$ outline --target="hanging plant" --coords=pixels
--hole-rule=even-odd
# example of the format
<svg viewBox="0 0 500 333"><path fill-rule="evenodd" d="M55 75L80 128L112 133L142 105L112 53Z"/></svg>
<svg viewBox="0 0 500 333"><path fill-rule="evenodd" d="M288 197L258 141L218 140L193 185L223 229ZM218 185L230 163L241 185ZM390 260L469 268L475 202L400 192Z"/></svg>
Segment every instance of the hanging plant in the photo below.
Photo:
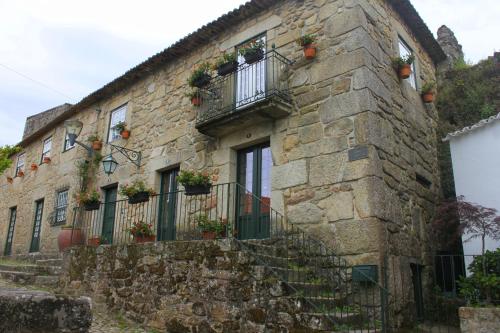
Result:
<svg viewBox="0 0 500 333"><path fill-rule="evenodd" d="M96 151L98 151L102 149L102 145L103 145L102 141L97 134L92 134L94 135L90 135L87 140L92 144L92 149Z"/></svg>
<svg viewBox="0 0 500 333"><path fill-rule="evenodd" d="M45 156L43 159L43 163L45 164L49 164L51 162L51 158L49 156Z"/></svg>
<svg viewBox="0 0 500 333"><path fill-rule="evenodd" d="M303 47L304 55L306 59L310 60L315 58L316 56L316 45L313 43L315 42L317 38L315 35L311 34L307 34L297 39L296 42L299 46Z"/></svg>
<svg viewBox="0 0 500 333"><path fill-rule="evenodd" d="M244 57L246 63L248 64L252 64L263 59L264 55L264 49L265 45L263 41L261 39L257 40L253 40L248 43L239 50L239 54Z"/></svg>
<svg viewBox="0 0 500 333"><path fill-rule="evenodd" d="M238 67L238 63L236 54L235 52L229 53L224 52L222 56L217 60L214 66L214 69L218 71L217 72L219 76L223 76L227 75L236 71Z"/></svg>
<svg viewBox="0 0 500 333"><path fill-rule="evenodd" d="M100 206L101 202L100 201L100 194L97 190L94 190L90 191L84 191L80 192L77 196L77 202L84 207L85 210L88 211L98 210Z"/></svg>
<svg viewBox="0 0 500 333"><path fill-rule="evenodd" d="M118 122L114 127L115 130L119 132L120 136L124 139L128 139L130 136L130 130L127 129L126 124L125 122Z"/></svg>
<svg viewBox="0 0 500 333"><path fill-rule="evenodd" d="M13 177L7 176L6 178L8 183L12 184L13 182Z"/></svg>
<svg viewBox="0 0 500 333"><path fill-rule="evenodd" d="M136 180L130 185L126 184L120 186L120 194L127 197L129 204L135 204L149 201L149 197L155 194L155 191L151 188L147 188L144 181L140 180Z"/></svg>
<svg viewBox="0 0 500 333"><path fill-rule="evenodd" d="M188 79L188 84L192 87L201 88L209 84L211 80L210 71L211 66L209 62L205 62L201 64L196 68Z"/></svg>
<svg viewBox="0 0 500 333"><path fill-rule="evenodd" d="M36 171L38 169L38 165L36 163L32 163L30 167L30 168L32 171Z"/></svg>
<svg viewBox="0 0 500 333"><path fill-rule="evenodd" d="M392 60L393 67L395 68L398 73L398 75L401 79L405 79L409 78L412 72L411 65L414 61L415 59L414 55L407 55L409 56L401 57L397 57Z"/></svg>
<svg viewBox="0 0 500 333"><path fill-rule="evenodd" d="M211 190L211 179L208 173L206 172L185 171L181 171L177 178L178 182L184 186L185 190L185 195L190 196L192 195L209 194Z"/></svg>
<svg viewBox="0 0 500 333"><path fill-rule="evenodd" d="M202 102L202 100L200 94L198 90L195 90L193 91L184 95L189 98L193 106L197 107L201 106Z"/></svg>
<svg viewBox="0 0 500 333"><path fill-rule="evenodd" d="M428 82L423 85L421 90L422 98L425 103L432 103L434 100L434 91L435 83L433 82Z"/></svg>

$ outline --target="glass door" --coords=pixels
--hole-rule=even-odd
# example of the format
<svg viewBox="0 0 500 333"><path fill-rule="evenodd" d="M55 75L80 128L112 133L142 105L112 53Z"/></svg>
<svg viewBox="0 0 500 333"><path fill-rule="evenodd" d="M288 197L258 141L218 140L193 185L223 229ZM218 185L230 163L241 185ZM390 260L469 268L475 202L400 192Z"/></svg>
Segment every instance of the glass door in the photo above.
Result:
<svg viewBox="0 0 500 333"><path fill-rule="evenodd" d="M42 199L35 202L35 215L33 229L32 238L30 248L30 252L38 252L39 250L40 240L40 236L42 220L43 212L44 200Z"/></svg>
<svg viewBox="0 0 500 333"><path fill-rule="evenodd" d="M238 55L238 62L241 66L237 73L236 84L236 108L243 107L253 103L258 100L264 98L266 93L266 68L264 60L258 61L252 64L246 64L243 56L239 55L239 50L246 44L244 44L237 49ZM262 36L255 39L261 41L265 44L266 40L265 36ZM263 49L265 55L265 45Z"/></svg>
<svg viewBox="0 0 500 333"><path fill-rule="evenodd" d="M14 207L10 209L9 226L8 226L6 242L4 251L4 255L6 256L11 254L13 237L14 233L15 223L16 221L17 209L18 208Z"/></svg>
<svg viewBox="0 0 500 333"><path fill-rule="evenodd" d="M178 186L177 177L180 169L173 169L164 172L161 174L160 201L160 206L158 220L157 240L161 241L164 240L175 240L176 236L175 224L177 204Z"/></svg>
<svg viewBox="0 0 500 333"><path fill-rule="evenodd" d="M268 143L241 150L238 154L238 182L244 189L239 190L238 196L237 213L237 235L239 239L259 239L268 238L270 233L270 206L271 184L270 172L272 165L272 158L269 143Z"/></svg>
<svg viewBox="0 0 500 333"><path fill-rule="evenodd" d="M101 237L102 241L106 244L112 244L113 240L114 229L115 215L117 195L117 188L118 187L115 186L104 189L104 208L102 230Z"/></svg>

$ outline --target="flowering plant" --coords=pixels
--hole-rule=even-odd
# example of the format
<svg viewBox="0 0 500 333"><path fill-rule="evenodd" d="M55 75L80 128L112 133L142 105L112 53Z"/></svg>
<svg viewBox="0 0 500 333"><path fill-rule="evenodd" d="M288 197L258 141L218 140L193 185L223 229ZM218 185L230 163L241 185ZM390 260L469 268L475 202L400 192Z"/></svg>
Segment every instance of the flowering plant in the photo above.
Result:
<svg viewBox="0 0 500 333"><path fill-rule="evenodd" d="M205 62L201 64L193 71L193 72L191 76L188 79L188 84L192 87L196 87L197 85L197 81L201 80L202 79L206 76L210 76L211 63Z"/></svg>
<svg viewBox="0 0 500 333"><path fill-rule="evenodd" d="M260 39L258 40L253 40L248 43L243 47L239 49L239 52L241 56L249 55L252 54L256 54L257 52L261 52L264 48L264 42Z"/></svg>
<svg viewBox="0 0 500 333"><path fill-rule="evenodd" d="M225 226L225 225L221 219L218 219L210 220L206 214L202 214L197 216L196 215L195 219L198 225L198 227L201 231L208 232L214 232L218 234L219 234L224 230Z"/></svg>
<svg viewBox="0 0 500 333"><path fill-rule="evenodd" d="M177 179L182 185L192 185L190 186L199 185L209 186L211 185L211 181L210 176L207 171L202 172L188 171L181 171L178 176Z"/></svg>
<svg viewBox="0 0 500 333"><path fill-rule="evenodd" d="M296 40L296 43L300 46L305 47L303 46L309 45L315 42L317 38L316 35L311 34L307 34L303 36L302 36Z"/></svg>
<svg viewBox="0 0 500 333"><path fill-rule="evenodd" d="M90 192L83 191L78 194L76 199L79 203L84 204L99 202L100 197L100 193L96 190L93 190Z"/></svg>
<svg viewBox="0 0 500 333"><path fill-rule="evenodd" d="M151 188L147 188L144 181L140 180L135 180L131 185L127 184L123 185L120 186L120 194L129 198L138 193L145 192L149 194L150 195L154 195L155 191Z"/></svg>
<svg viewBox="0 0 500 333"><path fill-rule="evenodd" d="M142 221L138 221L133 223L131 228L127 230L132 236L137 237L148 237L153 236L152 224L148 224Z"/></svg>
<svg viewBox="0 0 500 333"><path fill-rule="evenodd" d="M126 123L121 121L117 123L113 128L117 131L121 133L122 132L126 130Z"/></svg>
<svg viewBox="0 0 500 333"><path fill-rule="evenodd" d="M227 63L237 62L237 57L235 52L229 53L224 52L221 57L217 59L216 63L214 64L213 69L216 69L221 66Z"/></svg>

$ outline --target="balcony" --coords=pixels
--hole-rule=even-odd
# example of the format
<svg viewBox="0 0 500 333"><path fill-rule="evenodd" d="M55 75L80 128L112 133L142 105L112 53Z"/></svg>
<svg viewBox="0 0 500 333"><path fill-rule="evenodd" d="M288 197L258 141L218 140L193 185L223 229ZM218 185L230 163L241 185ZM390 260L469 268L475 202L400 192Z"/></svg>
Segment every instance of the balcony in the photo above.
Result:
<svg viewBox="0 0 500 333"><path fill-rule="evenodd" d="M263 59L251 64L241 64L236 71L224 76L219 76L214 79L206 86L198 91L201 102L196 120L196 127L200 132L210 136L221 136L256 123L286 117L291 113L291 100L288 87L288 70L291 62L276 51L272 50L264 55Z"/></svg>

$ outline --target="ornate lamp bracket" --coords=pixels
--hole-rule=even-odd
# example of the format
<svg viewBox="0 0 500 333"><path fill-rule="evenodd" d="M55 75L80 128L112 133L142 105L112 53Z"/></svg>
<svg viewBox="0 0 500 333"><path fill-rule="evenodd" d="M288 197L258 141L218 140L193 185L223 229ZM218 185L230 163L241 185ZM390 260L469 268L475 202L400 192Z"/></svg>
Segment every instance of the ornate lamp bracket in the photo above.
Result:
<svg viewBox="0 0 500 333"><path fill-rule="evenodd" d="M122 147L116 145L110 144L109 144L111 147L111 151L110 155L113 155L115 149L117 151L127 158L127 159L138 167L140 167L141 163L141 152L136 151Z"/></svg>

